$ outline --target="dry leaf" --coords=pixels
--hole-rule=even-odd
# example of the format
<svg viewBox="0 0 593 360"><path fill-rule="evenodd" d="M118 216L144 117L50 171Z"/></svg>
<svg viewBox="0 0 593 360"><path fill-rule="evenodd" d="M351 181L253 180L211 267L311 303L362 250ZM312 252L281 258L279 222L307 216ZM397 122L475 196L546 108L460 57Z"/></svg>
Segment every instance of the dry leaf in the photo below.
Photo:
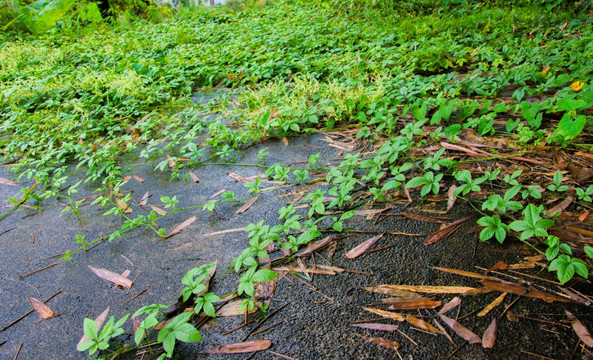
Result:
<svg viewBox="0 0 593 360"><path fill-rule="evenodd" d="M373 215L381 213L388 210L392 209L392 207L385 207L387 208L379 209L374 209L360 210L356 210L355 213L356 216L362 216Z"/></svg>
<svg viewBox="0 0 593 360"><path fill-rule="evenodd" d="M149 205L150 208L158 214L162 216L163 216L167 215L167 211L164 210L159 207L153 205Z"/></svg>
<svg viewBox="0 0 593 360"><path fill-rule="evenodd" d="M166 237L170 237L180 232L186 228L198 219L197 218L196 216L192 216L183 222L173 229L169 235Z"/></svg>
<svg viewBox="0 0 593 360"><path fill-rule="evenodd" d="M361 255L373 245L380 239L383 237L383 233L368 240L357 246L353 249L346 253L346 257L350 259L353 259Z"/></svg>
<svg viewBox="0 0 593 360"><path fill-rule="evenodd" d="M434 243L440 240L451 233L452 232L457 229L458 225L468 219L468 217L465 217L449 224L436 232L429 236L425 242L425 245L429 245Z"/></svg>
<svg viewBox="0 0 593 360"><path fill-rule="evenodd" d="M569 195L568 197L549 210L544 214L544 217L549 218L555 215L556 213L564 211L572 202L575 199Z"/></svg>
<svg viewBox="0 0 593 360"><path fill-rule="evenodd" d="M452 185L449 189L447 193L447 213L454 205L457 197L453 195L455 194L454 193L457 188L457 186L456 185Z"/></svg>
<svg viewBox="0 0 593 360"><path fill-rule="evenodd" d="M166 156L168 164L168 166L172 169L170 170L175 171L175 165L176 165L174 160L167 154Z"/></svg>
<svg viewBox="0 0 593 360"><path fill-rule="evenodd" d="M429 323L423 320L413 316L409 315L406 316L406 321L411 324L417 327L434 333L441 334L441 331Z"/></svg>
<svg viewBox="0 0 593 360"><path fill-rule="evenodd" d="M486 330L483 336L482 341L482 346L485 348L493 348L495 343L497 332L497 325L496 318L493 318L492 322Z"/></svg>
<svg viewBox="0 0 593 360"><path fill-rule="evenodd" d="M575 332L579 337L584 344L589 347L593 347L593 338L586 327L569 311L565 310L565 312L571 322L572 327Z"/></svg>
<svg viewBox="0 0 593 360"><path fill-rule="evenodd" d="M331 263L332 261L333 255L334 255L337 248L337 243L336 241L332 241L328 247L328 252L327 257L329 262Z"/></svg>
<svg viewBox="0 0 593 360"><path fill-rule="evenodd" d="M437 314L438 315L442 315L448 312L457 307L461 303L461 299L459 297L455 297L445 305Z"/></svg>
<svg viewBox="0 0 593 360"><path fill-rule="evenodd" d="M482 317L489 313L490 311L502 303L508 293L504 292L477 314L478 317Z"/></svg>
<svg viewBox="0 0 593 360"><path fill-rule="evenodd" d="M361 324L350 324L353 326L372 330L387 331L392 332L397 330L398 329L398 325L383 324L375 323L363 323Z"/></svg>
<svg viewBox="0 0 593 360"><path fill-rule="evenodd" d="M399 349L400 345L399 343L383 338L379 337L367 337L363 335L359 334L354 334L368 341L376 344L390 349L395 350Z"/></svg>
<svg viewBox="0 0 593 360"><path fill-rule="evenodd" d="M588 230L572 226L566 226L566 229L583 235L588 236L593 236L593 231Z"/></svg>
<svg viewBox="0 0 593 360"><path fill-rule="evenodd" d="M193 173L189 173L189 176L192 182L197 183L201 182L200 181L200 179Z"/></svg>
<svg viewBox="0 0 593 360"><path fill-rule="evenodd" d="M48 319L52 317L54 313L50 308L41 301L37 299L31 297L27 297L32 306L34 310L38 313L40 317L44 319Z"/></svg>
<svg viewBox="0 0 593 360"><path fill-rule="evenodd" d="M127 175L129 176L124 176L123 179L122 184L128 182L131 178L131 176Z"/></svg>
<svg viewBox="0 0 593 360"><path fill-rule="evenodd" d="M309 255L323 248L328 245L332 240L332 236L328 236L320 240L314 242L305 248L299 251L292 256L294 257L301 257Z"/></svg>
<svg viewBox="0 0 593 360"><path fill-rule="evenodd" d="M252 341L247 342L224 345L217 346L203 352L209 354L234 354L241 353L254 352L268 349L272 344L270 340L264 339Z"/></svg>
<svg viewBox="0 0 593 360"><path fill-rule="evenodd" d="M531 298L541 299L548 302L559 301L564 302L568 302L569 300L565 298L543 292L539 290L535 289L529 289L517 284L509 282L498 280L488 279L484 279L480 281L484 286L497 291L513 293L514 294Z"/></svg>
<svg viewBox="0 0 593 360"><path fill-rule="evenodd" d="M431 267L434 269L459 275L463 276L476 278L481 279L487 278L487 276L478 273L461 270L449 268L437 267Z"/></svg>
<svg viewBox="0 0 593 360"><path fill-rule="evenodd" d="M0 178L0 184L9 185L14 186L18 184L10 180L4 178Z"/></svg>
<svg viewBox="0 0 593 360"><path fill-rule="evenodd" d="M97 331L100 332L101 329L107 318L110 308L111 307L108 307L94 320L97 327ZM85 334L81 338L78 343L76 347L77 348L84 343L88 341L93 340Z"/></svg>
<svg viewBox="0 0 593 360"><path fill-rule="evenodd" d="M99 277L103 279L113 283L113 284L127 288L130 288L133 284L131 280L119 274L109 270L101 268L96 268L89 266L90 270L94 273Z"/></svg>
<svg viewBox="0 0 593 360"><path fill-rule="evenodd" d="M250 182L247 178L233 172L230 172L226 174L228 176L239 182L246 183Z"/></svg>
<svg viewBox="0 0 593 360"><path fill-rule="evenodd" d="M485 155L477 152L461 146L451 144L444 142L439 143L444 147L449 150L459 151L467 153L467 154L477 158L481 158L487 156Z"/></svg>
<svg viewBox="0 0 593 360"><path fill-rule="evenodd" d="M136 317L132 318L132 326L133 334L136 334L137 329L140 327L141 323Z"/></svg>
<svg viewBox="0 0 593 360"><path fill-rule="evenodd" d="M282 139L284 146L288 146L289 145L288 140L286 137L283 137Z"/></svg>
<svg viewBox="0 0 593 360"><path fill-rule="evenodd" d="M386 287L383 284L378 286L363 287L363 289L367 291L381 294L391 296L396 296L402 298L408 298L423 299L424 297L416 293L408 291L391 289Z"/></svg>
<svg viewBox="0 0 593 360"><path fill-rule="evenodd" d="M226 192L226 189L222 189L218 191L209 197L209 199L212 199Z"/></svg>
<svg viewBox="0 0 593 360"><path fill-rule="evenodd" d="M145 206L150 195L149 196L149 192L145 192L145 193L142 197L139 203L139 206Z"/></svg>
<svg viewBox="0 0 593 360"><path fill-rule="evenodd" d="M490 272L501 269L507 269L508 267L508 265L503 261L498 261L497 263L486 271L486 275L487 274Z"/></svg>
<svg viewBox="0 0 593 360"><path fill-rule="evenodd" d="M459 323L455 320L448 317L444 315L440 315L440 318L456 333L461 337L473 344L476 343L481 343L481 339L474 333Z"/></svg>
<svg viewBox="0 0 593 360"><path fill-rule="evenodd" d="M216 316L226 317L233 316L244 315L248 308L244 308L242 312L238 311L242 303L242 300L237 300L228 303L216 312ZM260 303L256 301L255 307L251 310L249 310L249 313L252 313L258 310Z"/></svg>
<svg viewBox="0 0 593 360"><path fill-rule="evenodd" d="M448 333L442 324L439 323L435 317L433 320L442 333L452 344L456 345L452 338Z"/></svg>
<svg viewBox="0 0 593 360"><path fill-rule="evenodd" d="M380 292L387 295L389 290L394 290L407 291L420 293L443 294L463 294L476 289L471 287L451 286L439 286L421 285L417 286L411 285L397 285L386 284L373 287L372 286L373 290L369 290L366 287L365 290L376 292L380 291L375 291L381 289L386 292Z"/></svg>
<svg viewBox="0 0 593 360"><path fill-rule="evenodd" d="M409 299L387 298L380 301L385 304L390 304L389 310L405 310L428 309L432 309L441 306L443 302L428 299L424 300Z"/></svg>
<svg viewBox="0 0 593 360"><path fill-rule="evenodd" d="M251 199L238 209L236 212L237 215L241 214L245 212L258 200L259 196L257 196Z"/></svg>
<svg viewBox="0 0 593 360"><path fill-rule="evenodd" d="M404 317L402 314L384 310L366 307L363 307L363 309L383 317L386 318L402 322L406 319Z"/></svg>
<svg viewBox="0 0 593 360"><path fill-rule="evenodd" d="M129 206L129 205L122 201L118 198L116 196L115 200L116 206L125 213L131 213L132 211L132 210Z"/></svg>

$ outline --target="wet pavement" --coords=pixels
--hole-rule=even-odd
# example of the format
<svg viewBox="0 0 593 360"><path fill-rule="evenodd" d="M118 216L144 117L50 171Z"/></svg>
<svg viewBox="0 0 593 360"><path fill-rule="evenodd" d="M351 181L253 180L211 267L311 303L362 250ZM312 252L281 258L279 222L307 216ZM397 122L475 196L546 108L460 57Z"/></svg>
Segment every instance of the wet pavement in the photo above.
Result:
<svg viewBox="0 0 593 360"><path fill-rule="evenodd" d="M511 311L519 316L515 321L502 311L516 298L509 296L503 304L484 317L473 315L498 296L497 292L463 297L458 316L462 324L481 336L494 317L499 317L497 342L492 350L469 344L449 330L455 345L445 338L419 331L406 323L399 323L401 332L388 333L352 327L350 323L378 317L361 308L379 303L384 296L364 291L361 286L384 284L479 286L474 279L432 270L432 265L480 272L474 266L490 267L501 259L510 264L523 262L520 244L509 241L503 245L492 242L476 244L475 233L468 234L476 219L470 219L449 237L429 246L424 245L425 237L439 229L439 224L389 217L381 221L355 216L345 227L362 231L338 240L331 265L353 271L330 275L314 275L311 284L317 291L292 276L280 278L269 312L282 308L258 328L277 325L248 339L271 339L271 351L297 359L395 359L399 356L393 351L368 342L354 335L379 336L401 343L399 351L403 359L537 359L531 353L555 359L592 359L590 355L577 348L578 338L567 325L564 310L571 310L588 328L593 329L593 312L590 307L568 303L547 303L541 300L522 298L512 305ZM83 332L83 318L96 318L108 305L116 319L151 303L173 304L182 288L181 279L187 270L203 264L218 262L218 274L222 274L248 244L245 232L238 231L209 235L223 230L238 229L262 220L271 225L277 224L278 210L291 197L276 197L296 187L289 187L263 193L251 208L239 215L234 214L240 206L223 205L216 208L221 217L198 208L167 217L158 223L168 231L193 215L198 219L180 233L163 241L150 229L135 229L110 242L104 241L88 251L75 254L70 261L58 260L63 252L77 248L76 234L82 234L89 241L118 230L123 222L119 217L102 215L105 210L93 205L80 206L80 220L73 213L61 213L66 203L64 198L42 202L43 210L21 209L0 221L0 329L31 310L28 296L44 300L57 293L47 304L57 315L44 321L34 312L0 333L0 359L12 359L20 348L18 359L88 359L88 355L74 350ZM130 174L144 178L144 183L132 178L123 187L138 202L145 192L151 193L148 204L160 204L160 196L178 196L180 207L203 204L221 189L232 190L240 197L247 195L247 188L227 175L231 171L245 177L264 173L259 167L206 165L193 169L200 183L169 179L169 172L156 172L153 165L137 163ZM321 152L323 163L339 160L338 149L329 147L322 134L312 136L270 140L244 150L240 163L256 163L259 149L268 147L267 166L281 161L284 165L305 163L310 155ZM255 323L226 335L222 334L242 324L244 318L240 316L214 319L200 329L204 341L193 344L178 344L176 355L178 359L246 359L249 355L206 355L199 353L213 346L243 341L255 327ZM88 265L120 272L130 269L134 284L130 291L119 289L94 275ZM385 235L373 248L395 245L383 250L366 253L355 259L346 259L345 253L370 237L383 232L401 232L425 236ZM232 273L213 280L212 290L221 296L236 290L238 276ZM10 197L20 197L20 188L32 185L26 182L14 186L0 185L0 207L4 212ZM405 211L432 215L402 202L394 206L390 213ZM447 216L456 219L467 215L469 209L458 203ZM97 184L87 184L79 188L76 198L92 196ZM251 359L281 359L276 354L261 351ZM130 342L133 338L129 320L122 341ZM131 217L149 212L133 203ZM316 264L326 264L327 250L315 256ZM539 268L522 272L552 279ZM430 316L434 311L407 311L416 316ZM454 295L435 295L435 299L446 303ZM0 177L10 177L6 167L0 167ZM262 317L259 313L249 316L253 320ZM277 186L263 183L262 188Z"/></svg>

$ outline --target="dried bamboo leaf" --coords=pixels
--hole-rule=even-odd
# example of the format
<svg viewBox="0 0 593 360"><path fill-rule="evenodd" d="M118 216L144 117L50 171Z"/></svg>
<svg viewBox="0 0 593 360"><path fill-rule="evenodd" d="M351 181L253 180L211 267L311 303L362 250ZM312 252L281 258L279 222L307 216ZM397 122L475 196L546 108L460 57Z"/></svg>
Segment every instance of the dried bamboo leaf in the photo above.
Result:
<svg viewBox="0 0 593 360"><path fill-rule="evenodd" d="M406 319L405 318L402 314L384 310L366 307L363 307L364 310L368 311L383 317L401 322L402 322Z"/></svg>
<svg viewBox="0 0 593 360"><path fill-rule="evenodd" d="M481 339L474 333L459 323L455 320L448 317L444 315L440 315L440 318L457 334L472 344L477 343L481 343Z"/></svg>
<svg viewBox="0 0 593 360"><path fill-rule="evenodd" d="M159 207L153 205L149 205L149 207L159 215L163 216L167 215L167 211L164 210Z"/></svg>
<svg viewBox="0 0 593 360"><path fill-rule="evenodd" d="M442 315L450 311L460 305L461 301L462 300L458 297L455 297L445 305L437 314L438 315Z"/></svg>
<svg viewBox="0 0 593 360"><path fill-rule="evenodd" d="M110 308L111 307L108 307L94 320L97 327L98 333L101 329L107 318ZM76 347L77 348L84 343L92 339L85 334L81 338L78 343Z"/></svg>
<svg viewBox="0 0 593 360"><path fill-rule="evenodd" d="M121 287L130 288L133 284L131 280L119 274L109 270L101 268L96 268L89 266L90 270L96 275L101 278Z"/></svg>
<svg viewBox="0 0 593 360"><path fill-rule="evenodd" d="M514 294L531 298L535 298L550 302L558 301L563 302L567 302L570 300L565 298L550 294L544 292L536 289L529 289L522 286L518 284L500 280L486 279L479 281L486 287L493 289L497 291L513 293Z"/></svg>
<svg viewBox="0 0 593 360"><path fill-rule="evenodd" d="M132 177L137 181L141 183L145 182L145 179L144 179L138 176L134 175Z"/></svg>
<svg viewBox="0 0 593 360"><path fill-rule="evenodd" d="M395 350L399 349L400 345L399 343L383 338L379 337L367 337L363 335L359 334L356 333L355 335L360 337L368 341L373 343L390 349Z"/></svg>
<svg viewBox="0 0 593 360"><path fill-rule="evenodd" d="M353 259L361 255L373 245L380 239L384 236L381 234L371 238L359 245L354 248L347 253L346 252L346 257L350 259Z"/></svg>
<svg viewBox="0 0 593 360"><path fill-rule="evenodd" d="M410 324L422 329L438 334L441 334L441 331L429 323L424 320L418 318L407 314L406 318L406 322L410 323Z"/></svg>
<svg viewBox="0 0 593 360"><path fill-rule="evenodd" d="M139 203L139 206L145 206L149 197L150 196L148 190L142 197Z"/></svg>
<svg viewBox="0 0 593 360"><path fill-rule="evenodd" d="M433 217L414 214L404 212L400 214L411 219L425 222L438 223L446 223L446 220L452 220L448 218Z"/></svg>
<svg viewBox="0 0 593 360"><path fill-rule="evenodd" d="M457 198L458 197L454 196L454 193L457 188L457 186L456 185L452 185L449 189L447 193L447 212L453 207Z"/></svg>
<svg viewBox="0 0 593 360"><path fill-rule="evenodd" d="M195 221L197 220L197 217L196 216L192 216L183 222L173 229L167 237L170 237L176 234L177 234L186 228L190 225Z"/></svg>
<svg viewBox="0 0 593 360"><path fill-rule="evenodd" d="M385 207L387 208L379 209L374 209L356 210L355 212L355 216L365 216L378 214L388 210L392 209L392 207Z"/></svg>
<svg viewBox="0 0 593 360"><path fill-rule="evenodd" d="M245 212L258 200L259 196L255 196L255 197L251 199L238 209L236 212L237 215L241 214Z"/></svg>
<svg viewBox="0 0 593 360"><path fill-rule="evenodd" d="M508 293L504 292L477 314L478 317L482 317L486 315L493 309L502 303Z"/></svg>
<svg viewBox="0 0 593 360"><path fill-rule="evenodd" d="M575 332L579 337L584 344L589 347L593 347L593 338L587 328L569 311L565 310L567 316L571 322L572 327Z"/></svg>
<svg viewBox="0 0 593 360"><path fill-rule="evenodd" d="M568 197L549 210L544 214L544 217L549 218L553 216L557 213L564 211L572 202L575 199L569 195Z"/></svg>
<svg viewBox="0 0 593 360"><path fill-rule="evenodd" d="M470 217L465 217L449 224L448 225L429 236L425 242L425 245L428 245L433 244L445 237L457 229L458 225L467 220Z"/></svg>
<svg viewBox="0 0 593 360"><path fill-rule="evenodd" d="M392 332L397 330L398 329L398 325L385 324L375 323L362 323L360 324L350 324L353 326L372 330L387 331Z"/></svg>
<svg viewBox="0 0 593 360"><path fill-rule="evenodd" d="M486 271L486 275L487 274L493 271L501 269L507 269L508 267L508 265L503 261L498 261L497 263Z"/></svg>
<svg viewBox="0 0 593 360"><path fill-rule="evenodd" d="M459 275L469 277L483 279L488 277L486 276L478 273L461 270L449 268L439 267L432 267L433 269L442 271Z"/></svg>
<svg viewBox="0 0 593 360"><path fill-rule="evenodd" d="M46 304L39 300L31 297L28 297L28 299L31 304L33 308L38 314L41 318L46 319L53 317L54 313Z"/></svg>
<svg viewBox="0 0 593 360"><path fill-rule="evenodd" d="M432 309L441 306L443 302L427 299L418 300L414 299L407 299L387 298L380 301L385 304L390 304L389 310L407 310L428 309Z"/></svg>
<svg viewBox="0 0 593 360"><path fill-rule="evenodd" d="M485 348L493 348L495 343L497 332L497 325L496 318L493 318L492 322L486 330L483 336L482 341L482 346Z"/></svg>
<svg viewBox="0 0 593 360"><path fill-rule="evenodd" d="M0 184L8 185L13 186L17 185L17 183L10 180L4 178L0 178Z"/></svg>
<svg viewBox="0 0 593 360"><path fill-rule="evenodd" d="M327 236L326 238L316 241L310 244L310 245L294 254L293 257L301 257L309 255L326 246L332 241L332 237L331 236Z"/></svg>
<svg viewBox="0 0 593 360"><path fill-rule="evenodd" d="M391 289L384 286L383 284L378 286L363 287L363 289L367 291L381 294L391 296L396 296L402 298L410 298L423 299L424 297L416 293L408 291Z"/></svg>
<svg viewBox="0 0 593 360"><path fill-rule="evenodd" d="M243 311L239 311L243 300L234 300L236 301L229 302L216 312L216 316L226 317L233 316L243 315L247 312L247 308L243 309ZM256 306L251 310L248 311L248 313L252 313L256 311L259 307L260 303L256 301Z"/></svg>
<svg viewBox="0 0 593 360"><path fill-rule="evenodd" d="M205 351L202 353L213 354L232 354L252 352L260 351L268 349L272 344L270 340L265 339L261 339L252 341L218 346Z"/></svg>
<svg viewBox="0 0 593 360"><path fill-rule="evenodd" d="M371 288L376 290L385 289L383 293L387 293L389 290L402 291L406 291L419 293L442 294L465 294L476 289L471 287L453 286L442 286L420 285L417 286L413 285L401 285L385 284L383 285L379 285ZM378 291L372 291L375 292L380 292Z"/></svg>
<svg viewBox="0 0 593 360"><path fill-rule="evenodd" d="M442 324L435 318L436 319L433 319L435 323L442 333L451 343L455 345L455 343L452 338L448 333Z"/></svg>

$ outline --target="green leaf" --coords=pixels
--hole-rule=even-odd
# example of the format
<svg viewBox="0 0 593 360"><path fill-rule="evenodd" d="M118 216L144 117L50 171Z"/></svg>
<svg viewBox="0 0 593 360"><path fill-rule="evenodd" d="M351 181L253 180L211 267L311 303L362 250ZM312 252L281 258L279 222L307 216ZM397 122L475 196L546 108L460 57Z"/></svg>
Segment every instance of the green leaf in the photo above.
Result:
<svg viewBox="0 0 593 360"><path fill-rule="evenodd" d="M426 179L423 177L415 177L411 179L406 183L405 188L414 188L425 184L426 183Z"/></svg>
<svg viewBox="0 0 593 360"><path fill-rule="evenodd" d="M201 336L197 329L192 325L188 323L183 323L185 324L181 324L174 329L175 338L181 341L186 342L196 342L201 340Z"/></svg>
<svg viewBox="0 0 593 360"><path fill-rule="evenodd" d="M163 347L168 357L172 357L174 349L175 345L175 339L176 341L175 335L171 332L166 335L162 341Z"/></svg>
<svg viewBox="0 0 593 360"><path fill-rule="evenodd" d="M277 277L279 275L278 274L271 270L267 269L260 269L253 275L252 280L256 282L263 282L271 280Z"/></svg>
<svg viewBox="0 0 593 360"><path fill-rule="evenodd" d="M85 351L95 344L96 344L96 341L91 339L83 343L77 347L77 350L80 351Z"/></svg>
<svg viewBox="0 0 593 360"><path fill-rule="evenodd" d="M588 258L592 258L593 260L593 247L587 246L585 246L584 249L585 253L590 257Z"/></svg>
<svg viewBox="0 0 593 360"><path fill-rule="evenodd" d="M97 340L98 336L98 329L96 324L94 320L85 317L84 322L84 334L88 336L89 338Z"/></svg>

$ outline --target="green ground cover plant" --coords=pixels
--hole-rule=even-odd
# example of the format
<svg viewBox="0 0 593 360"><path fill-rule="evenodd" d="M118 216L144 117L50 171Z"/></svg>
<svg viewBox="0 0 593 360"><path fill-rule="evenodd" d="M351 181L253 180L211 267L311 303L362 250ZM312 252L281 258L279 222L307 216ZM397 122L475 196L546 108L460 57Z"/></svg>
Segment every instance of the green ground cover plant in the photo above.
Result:
<svg viewBox="0 0 593 360"><path fill-rule="evenodd" d="M186 179L188 170L206 164L231 164L239 161L244 148L268 138L332 130L345 132L354 130L352 138L369 145L372 151L347 153L340 164L332 166L321 162L318 154L309 158L308 167L292 168L281 163L266 165L266 152L260 152L258 163L267 178L295 185L314 184L311 174L326 173L325 185L314 188L303 200L309 209L298 211L290 205L279 210L278 224L253 223L246 229L249 246L233 263L238 279L237 293L244 296L243 307L255 307L254 283L271 280L276 274L258 266L269 255L265 249L272 242L292 252L321 236L325 230L347 231L345 222L357 207L381 203L409 194L424 199L445 195L453 185L450 197L465 200L479 214L480 240L517 238L545 256L563 285L576 274L587 279L591 269L592 247L580 244L571 247L554 232L561 211L586 212L593 208L591 179L568 166L590 168L579 154L593 151L593 83L593 39L591 2L562 3L557 1L529 2L410 1L405 4L367 0L302 2L294 0L277 0L255 6L191 7L174 10L161 22L139 19L132 22L76 21L49 26L47 31L3 33L0 48L0 150L18 179L36 179L34 183L1 219L25 205L43 206L43 200L52 197L68 199L68 211L77 212L76 186L69 179L73 173L84 172L86 181L101 183L96 205L126 220L120 231L87 242L82 235L75 240L81 247L66 254L67 258L101 240L113 240L136 228L145 226L166 237L156 212L131 218L124 212L131 195L119 191L130 160L140 158L153 165L156 171L170 171L172 179ZM261 177L246 184L246 197L229 192L206 203L180 208L175 197L161 197L169 215L200 207L210 212L223 203L240 204L263 191ZM199 333L188 323L191 313L159 330L157 339L170 357L176 341L198 341ZM92 340L79 350L105 350L109 340L119 334L120 321L100 331L85 322L85 332ZM232 89L216 102L195 105L191 100L192 93L216 87ZM184 297L203 291L195 269L184 278ZM210 316L218 296L210 293L197 297L195 308ZM145 332L157 325L158 305L134 315L147 315L140 328ZM524 162L537 165L540 176L531 176ZM553 204L570 199L568 206L553 213ZM229 110L233 97L243 106ZM562 161L542 154L558 154Z"/></svg>

